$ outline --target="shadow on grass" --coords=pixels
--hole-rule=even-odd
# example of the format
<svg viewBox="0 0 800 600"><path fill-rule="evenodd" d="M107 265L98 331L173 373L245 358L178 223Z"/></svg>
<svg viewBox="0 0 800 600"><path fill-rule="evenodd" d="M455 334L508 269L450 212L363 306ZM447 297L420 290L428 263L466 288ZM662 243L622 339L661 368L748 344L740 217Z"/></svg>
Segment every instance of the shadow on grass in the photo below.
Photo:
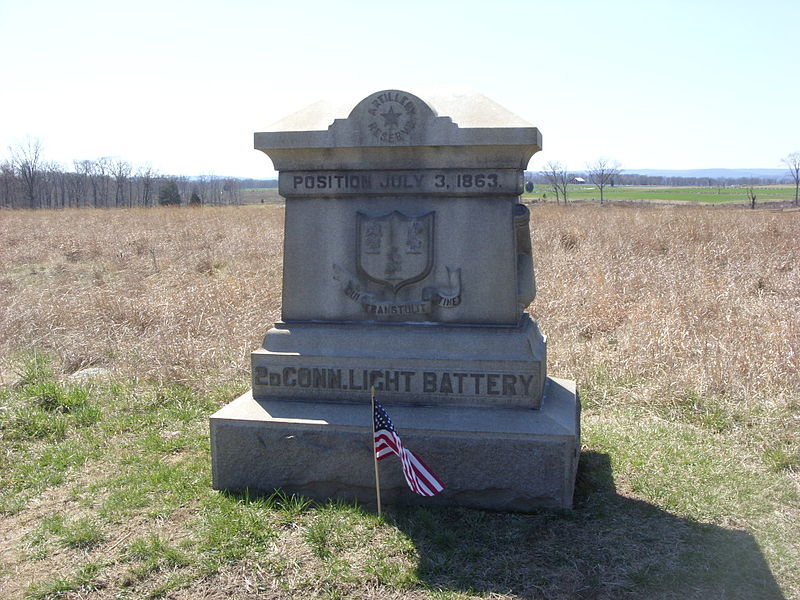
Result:
<svg viewBox="0 0 800 600"><path fill-rule="evenodd" d="M530 514L504 514L473 510L410 507L393 509L388 519L414 542L421 558L417 573L421 584L433 589L482 594L509 594L524 598L571 599L629 598L774 599L784 598L754 538L746 532L695 522L674 516L648 503L617 495L607 454L584 452L581 457L573 511L543 511Z"/></svg>

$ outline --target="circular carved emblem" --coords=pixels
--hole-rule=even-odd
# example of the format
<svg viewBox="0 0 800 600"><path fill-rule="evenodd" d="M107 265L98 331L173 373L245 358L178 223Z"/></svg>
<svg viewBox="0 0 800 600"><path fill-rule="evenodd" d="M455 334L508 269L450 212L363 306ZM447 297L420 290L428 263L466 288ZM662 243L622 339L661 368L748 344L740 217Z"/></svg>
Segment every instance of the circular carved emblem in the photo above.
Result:
<svg viewBox="0 0 800 600"><path fill-rule="evenodd" d="M367 124L370 134L378 140L382 142L391 144L409 141L409 137L416 125L417 109L413 100L407 95L400 92L389 91L378 94L369 102L367 110L369 117Z"/></svg>

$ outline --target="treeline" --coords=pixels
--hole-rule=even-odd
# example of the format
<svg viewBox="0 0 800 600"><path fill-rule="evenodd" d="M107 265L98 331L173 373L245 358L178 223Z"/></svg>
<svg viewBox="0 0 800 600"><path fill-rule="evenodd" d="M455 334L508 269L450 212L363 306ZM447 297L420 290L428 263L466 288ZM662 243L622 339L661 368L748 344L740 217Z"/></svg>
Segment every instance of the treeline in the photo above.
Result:
<svg viewBox="0 0 800 600"><path fill-rule="evenodd" d="M150 167L134 167L126 161L107 157L91 160L75 160L70 171L56 163L43 160L40 143L30 140L27 144L12 148L10 159L0 162L0 207L7 208L45 209L83 207L107 208L124 207L150 207L158 205L193 204L229 205L242 203L242 182L236 179L211 176L198 177L172 176L160 174Z"/></svg>
<svg viewBox="0 0 800 600"><path fill-rule="evenodd" d="M785 178L744 177L732 178L689 177L681 176L661 176L620 173L614 175L613 179L609 182L609 186L624 185L649 186L692 187L724 187L769 185L783 183ZM549 184L550 182L546 174L542 172L525 172L526 181L530 181L536 184ZM569 174L570 178L579 177L584 178L588 185L589 178L586 172L575 172Z"/></svg>
<svg viewBox="0 0 800 600"><path fill-rule="evenodd" d="M102 158L95 161L85 160L75 164L76 171L66 171L52 165L30 174L22 174L4 164L0 164L0 207L7 208L46 209L81 207L108 208L125 207L148 207L173 204L211 204L216 205L237 204L241 202L241 186L236 179L211 177L189 178L160 175L149 168L138 169L135 173L127 164L113 163L113 171L106 171Z"/></svg>
<svg viewBox="0 0 800 600"><path fill-rule="evenodd" d="M615 185L624 185L694 187L723 187L769 185L781 183L782 178L748 177L726 178L672 176L658 176L621 173L615 177Z"/></svg>
<svg viewBox="0 0 800 600"><path fill-rule="evenodd" d="M261 179L243 178L236 180L239 182L242 189L269 189L278 187L278 179L275 178L271 179Z"/></svg>

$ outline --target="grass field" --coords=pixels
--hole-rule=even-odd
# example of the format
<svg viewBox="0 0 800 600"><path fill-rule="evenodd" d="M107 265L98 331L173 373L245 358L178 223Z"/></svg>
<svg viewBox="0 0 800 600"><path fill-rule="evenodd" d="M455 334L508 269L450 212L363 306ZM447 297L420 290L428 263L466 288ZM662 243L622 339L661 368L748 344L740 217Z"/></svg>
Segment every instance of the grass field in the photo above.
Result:
<svg viewBox="0 0 800 600"><path fill-rule="evenodd" d="M241 190L243 204L259 204L280 203L285 200L278 194L278 188L248 188Z"/></svg>
<svg viewBox="0 0 800 600"><path fill-rule="evenodd" d="M389 508L381 519L353 505L312 503L277 493L269 499L212 492L207 416L248 387L248 355L279 315L283 208L278 204L241 207L97 211L0 212L0 599L112 598L643 599L800 599L800 213L718 207L555 205L542 202L531 207L538 294L530 309L548 336L548 372L578 380L583 406L582 451L574 510L513 514L421 508ZM105 369L91 377L75 376L88 366Z"/></svg>
<svg viewBox="0 0 800 600"><path fill-rule="evenodd" d="M662 203L724 203L749 204L746 187L677 187L655 186L616 186L604 188L604 199L609 202ZM794 200L795 186L777 185L753 187L758 203L786 203ZM599 201L599 192L596 187L588 185L568 185L568 201ZM546 194L546 199L555 200L555 196L548 185L538 184L532 194L525 194L526 199L541 199Z"/></svg>
<svg viewBox="0 0 800 600"><path fill-rule="evenodd" d="M605 188L604 195L606 201L620 203L636 203L677 204L690 203L733 204L750 205L746 187L678 187L656 186L618 186ZM757 197L757 204L767 205L786 204L794 200L795 186L780 185L756 186L754 190ZM242 189L243 202L247 204L276 203L283 202L283 198L279 196L277 188ZM599 193L596 187L591 185L573 185L568 187L568 200L579 202L599 202ZM555 200L555 196L548 185L538 184L533 193L524 195L525 201Z"/></svg>

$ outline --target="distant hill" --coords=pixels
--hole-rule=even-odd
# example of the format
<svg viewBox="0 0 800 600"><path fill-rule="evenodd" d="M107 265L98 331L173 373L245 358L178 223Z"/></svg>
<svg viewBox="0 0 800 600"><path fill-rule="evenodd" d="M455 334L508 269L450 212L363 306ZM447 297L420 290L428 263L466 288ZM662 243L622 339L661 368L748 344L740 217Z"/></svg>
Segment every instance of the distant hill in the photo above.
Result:
<svg viewBox="0 0 800 600"><path fill-rule="evenodd" d="M788 177L788 173L786 169L774 168L730 169L721 168L674 170L656 169L643 169L625 168L621 171L625 174L636 174L650 176L673 177L686 177L709 178L715 179L722 178L729 178L731 179L753 177L754 178L779 178Z"/></svg>

